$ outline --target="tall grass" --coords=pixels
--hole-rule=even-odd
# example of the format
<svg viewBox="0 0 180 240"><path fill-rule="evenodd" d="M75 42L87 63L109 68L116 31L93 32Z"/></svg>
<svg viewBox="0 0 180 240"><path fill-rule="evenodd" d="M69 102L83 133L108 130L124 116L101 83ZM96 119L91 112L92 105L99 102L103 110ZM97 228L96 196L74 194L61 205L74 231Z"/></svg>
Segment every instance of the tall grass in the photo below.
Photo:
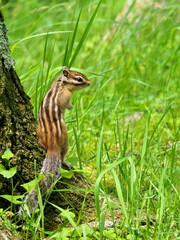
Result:
<svg viewBox="0 0 180 240"><path fill-rule="evenodd" d="M84 90L76 93L72 100L74 107L73 111L65 113L68 127L70 148L68 153L67 160L79 163L80 167L84 169L87 177L94 181L97 216L100 235L93 233L93 238L122 239L178 239L179 231L179 202L180 198L178 182L179 170L179 109L180 105L179 96L179 60L178 56L179 46L179 25L178 14L179 6L177 1L112 1L102 0L101 4L97 1L79 1L71 0L59 3L55 0L51 2L33 0L28 2L18 1L14 3L10 2L2 7L8 30L13 57L16 61L16 69L20 77L25 90L31 98L36 117L40 102L52 82L59 73L63 63L86 74L92 82L91 86ZM112 234L105 229L105 221L109 211L112 219L116 220L115 209L118 209L121 216L120 222L113 227ZM100 207L100 196L104 197L105 207ZM116 198L117 202L109 197L110 195ZM69 218L75 228L74 221ZM87 231L83 230L83 237Z"/></svg>

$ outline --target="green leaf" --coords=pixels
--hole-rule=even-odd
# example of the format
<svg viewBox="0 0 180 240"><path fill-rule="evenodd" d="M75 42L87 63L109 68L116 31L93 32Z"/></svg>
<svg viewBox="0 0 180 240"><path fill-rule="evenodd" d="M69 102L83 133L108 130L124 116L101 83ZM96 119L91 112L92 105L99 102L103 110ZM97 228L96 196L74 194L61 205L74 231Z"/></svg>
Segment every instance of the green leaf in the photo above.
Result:
<svg viewBox="0 0 180 240"><path fill-rule="evenodd" d="M0 164L0 174L3 175L4 178L9 178L13 177L16 173L17 171L16 167L11 168L8 170L5 169L4 165Z"/></svg>
<svg viewBox="0 0 180 240"><path fill-rule="evenodd" d="M104 236L108 238L106 239L116 239L117 236L113 229L109 229L111 230L104 230L103 233Z"/></svg>
<svg viewBox="0 0 180 240"><path fill-rule="evenodd" d="M27 183L21 185L22 187L26 189L27 193L28 192L32 191L30 190L36 187L39 181L43 179L45 175L41 174L38 176L39 177Z"/></svg>
<svg viewBox="0 0 180 240"><path fill-rule="evenodd" d="M78 157L70 157L69 159L68 157L68 162L72 163L71 164L72 166L73 164L73 166L77 164L79 159Z"/></svg>
<svg viewBox="0 0 180 240"><path fill-rule="evenodd" d="M73 229L65 228L65 227L61 230L63 231L57 231L55 234L51 235L51 237L47 239L60 239L67 240L71 239L69 238L74 230Z"/></svg>
<svg viewBox="0 0 180 240"><path fill-rule="evenodd" d="M71 179L74 174L74 172L73 171L69 171L64 169L60 169L61 175L63 177L69 179Z"/></svg>
<svg viewBox="0 0 180 240"><path fill-rule="evenodd" d="M80 235L81 235L78 228L77 227L76 223L74 221L74 217L75 217L74 213L70 212L69 210L65 210L62 208L61 208L58 206L54 204L49 202L49 204L50 204L54 207L62 212L63 213L60 213L64 215L60 215L66 218L64 219L68 219L69 222L74 228L80 237Z"/></svg>
<svg viewBox="0 0 180 240"><path fill-rule="evenodd" d="M84 236L87 236L93 233L94 230L89 226L87 224L83 224L81 225L82 231Z"/></svg>
<svg viewBox="0 0 180 240"><path fill-rule="evenodd" d="M16 200L24 197L24 195L15 196L9 195L0 195L0 197L1 197L11 202L12 203L17 204L21 204L24 202L22 201Z"/></svg>
<svg viewBox="0 0 180 240"><path fill-rule="evenodd" d="M6 149L6 150L2 156L3 159L7 159L8 160L14 156L14 155L11 151L10 149Z"/></svg>
<svg viewBox="0 0 180 240"><path fill-rule="evenodd" d="M73 229L65 228L63 228L61 232L61 239L65 240L63 239L69 239L69 238L71 235L73 231ZM57 239L58 239L58 238L57 237Z"/></svg>
<svg viewBox="0 0 180 240"><path fill-rule="evenodd" d="M75 217L75 214L69 210L67 209L68 210L64 210L64 211L60 213L60 216L64 218L64 219L68 219L70 217L72 219L76 218Z"/></svg>

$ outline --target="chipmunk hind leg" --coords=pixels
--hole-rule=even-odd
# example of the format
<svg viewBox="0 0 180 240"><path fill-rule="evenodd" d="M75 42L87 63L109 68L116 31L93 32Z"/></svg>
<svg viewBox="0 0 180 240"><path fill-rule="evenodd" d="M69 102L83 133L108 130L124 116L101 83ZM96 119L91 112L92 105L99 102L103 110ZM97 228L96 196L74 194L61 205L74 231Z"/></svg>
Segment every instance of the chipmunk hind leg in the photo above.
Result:
<svg viewBox="0 0 180 240"><path fill-rule="evenodd" d="M68 140L66 140L66 143L61 146L61 151L60 151L62 162L62 167L68 170L69 170L73 169L72 165L67 161L65 161L65 156L68 150Z"/></svg>

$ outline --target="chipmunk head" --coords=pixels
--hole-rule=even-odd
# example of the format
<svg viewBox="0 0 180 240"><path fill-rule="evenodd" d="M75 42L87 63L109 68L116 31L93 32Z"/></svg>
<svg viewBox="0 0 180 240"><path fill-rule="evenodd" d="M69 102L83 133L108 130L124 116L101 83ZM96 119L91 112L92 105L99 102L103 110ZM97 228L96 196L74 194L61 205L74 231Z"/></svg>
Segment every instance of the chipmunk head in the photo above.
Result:
<svg viewBox="0 0 180 240"><path fill-rule="evenodd" d="M62 69L62 80L63 84L67 85L68 89L72 91L80 89L86 87L90 85L90 81L81 73L74 71L73 71L68 68L64 66Z"/></svg>

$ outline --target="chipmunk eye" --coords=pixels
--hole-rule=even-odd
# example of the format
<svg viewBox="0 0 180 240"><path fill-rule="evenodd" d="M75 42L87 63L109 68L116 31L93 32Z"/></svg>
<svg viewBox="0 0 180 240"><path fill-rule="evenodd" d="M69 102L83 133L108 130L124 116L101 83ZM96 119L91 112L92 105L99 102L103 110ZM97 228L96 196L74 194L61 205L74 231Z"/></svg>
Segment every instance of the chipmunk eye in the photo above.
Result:
<svg viewBox="0 0 180 240"><path fill-rule="evenodd" d="M81 77L77 77L76 80L79 82L83 82L83 79Z"/></svg>

